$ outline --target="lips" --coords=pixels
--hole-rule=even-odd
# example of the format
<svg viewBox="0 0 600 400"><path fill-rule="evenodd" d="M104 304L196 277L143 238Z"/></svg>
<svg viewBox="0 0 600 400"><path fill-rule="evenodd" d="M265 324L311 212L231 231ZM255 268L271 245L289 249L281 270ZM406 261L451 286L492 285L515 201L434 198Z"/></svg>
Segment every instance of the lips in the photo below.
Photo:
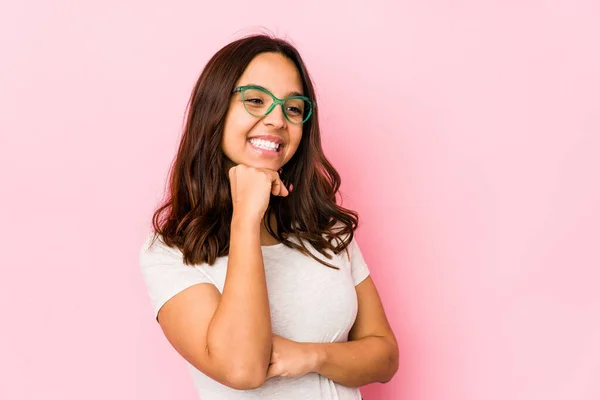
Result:
<svg viewBox="0 0 600 400"><path fill-rule="evenodd" d="M249 142L253 147L265 150L270 151L278 152L281 148L281 145L273 143L274 142L267 141L260 139L250 139Z"/></svg>
<svg viewBox="0 0 600 400"><path fill-rule="evenodd" d="M280 145L284 145L285 141L282 137L273 135L257 135L248 138L249 140L254 139L259 139Z"/></svg>
<svg viewBox="0 0 600 400"><path fill-rule="evenodd" d="M277 153L282 149L285 144L285 142L282 137L278 136L270 135L259 135L257 136L253 136L248 139L253 148L270 152Z"/></svg>

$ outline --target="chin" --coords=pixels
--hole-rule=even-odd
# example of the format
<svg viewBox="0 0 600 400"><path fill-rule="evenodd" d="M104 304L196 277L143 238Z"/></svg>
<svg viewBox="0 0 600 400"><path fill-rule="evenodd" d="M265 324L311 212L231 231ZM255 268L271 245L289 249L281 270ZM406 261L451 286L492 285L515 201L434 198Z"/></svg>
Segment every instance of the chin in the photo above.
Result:
<svg viewBox="0 0 600 400"><path fill-rule="evenodd" d="M280 163L270 162L255 162L251 164L246 164L256 168L268 169L276 171L280 169L281 168Z"/></svg>

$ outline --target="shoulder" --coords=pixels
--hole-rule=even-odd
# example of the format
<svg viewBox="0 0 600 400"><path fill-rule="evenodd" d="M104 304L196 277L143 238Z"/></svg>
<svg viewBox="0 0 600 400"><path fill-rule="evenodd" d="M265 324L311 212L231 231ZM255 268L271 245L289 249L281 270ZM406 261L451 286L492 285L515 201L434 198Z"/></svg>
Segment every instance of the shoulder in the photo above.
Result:
<svg viewBox="0 0 600 400"><path fill-rule="evenodd" d="M344 233L343 231L346 226L337 221L334 227L334 232L340 233L339 240L343 241L348 246L338 255L344 258L349 264L351 272L355 285L357 285L369 276L370 274L369 268L363 256L355 235L355 231L351 230Z"/></svg>
<svg viewBox="0 0 600 400"><path fill-rule="evenodd" d="M182 261L183 257L181 251L177 248L167 246L163 240L162 236L151 231L145 238L140 249L140 264L142 268L150 263L170 261L170 262L177 261Z"/></svg>
<svg viewBox="0 0 600 400"><path fill-rule="evenodd" d="M332 229L333 233L337 234L337 243L338 245L343 243L345 245L345 249L342 253L347 254L351 258L354 251L357 246L355 235L353 230L348 230L348 232L343 232L347 230L347 226L338 221L334 225Z"/></svg>
<svg viewBox="0 0 600 400"><path fill-rule="evenodd" d="M140 256L139 263L142 275L154 307L156 316L163 304L178 293L196 284L203 283L215 284L214 280L204 269L194 265L186 265L183 261L183 255L179 249L167 246L160 236L151 232L145 239L140 250Z"/></svg>

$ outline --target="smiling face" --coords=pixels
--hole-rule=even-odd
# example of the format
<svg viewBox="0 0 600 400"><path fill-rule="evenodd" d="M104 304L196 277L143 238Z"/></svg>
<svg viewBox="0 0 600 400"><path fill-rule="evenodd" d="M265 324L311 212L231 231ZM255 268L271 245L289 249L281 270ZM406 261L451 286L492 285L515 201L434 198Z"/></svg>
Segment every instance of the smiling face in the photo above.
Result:
<svg viewBox="0 0 600 400"><path fill-rule="evenodd" d="M267 115L263 117L257 117L250 114L244 105L241 93L237 92L232 94L228 110L225 119L224 130L221 146L226 157L235 165L242 164L258 168L264 168L276 171L288 162L296 152L302 137L302 124L292 124L285 118L282 108L278 105ZM262 53L255 57L249 64L235 86L257 85L266 89L278 98L282 99L294 94L302 94L302 80L294 63L283 55L276 53ZM257 102L257 99L250 99L246 96L246 102Z"/></svg>

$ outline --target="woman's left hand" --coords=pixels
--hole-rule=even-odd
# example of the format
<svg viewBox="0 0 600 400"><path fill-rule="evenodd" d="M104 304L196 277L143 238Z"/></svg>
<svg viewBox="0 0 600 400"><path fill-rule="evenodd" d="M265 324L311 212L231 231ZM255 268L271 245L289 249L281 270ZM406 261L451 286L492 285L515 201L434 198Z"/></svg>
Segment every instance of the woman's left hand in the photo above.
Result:
<svg viewBox="0 0 600 400"><path fill-rule="evenodd" d="M314 349L313 343L300 343L289 340L277 335L273 335L271 358L270 364L267 373L266 379L276 376L295 377L299 377L311 372L315 371L317 367L318 357L317 353Z"/></svg>

